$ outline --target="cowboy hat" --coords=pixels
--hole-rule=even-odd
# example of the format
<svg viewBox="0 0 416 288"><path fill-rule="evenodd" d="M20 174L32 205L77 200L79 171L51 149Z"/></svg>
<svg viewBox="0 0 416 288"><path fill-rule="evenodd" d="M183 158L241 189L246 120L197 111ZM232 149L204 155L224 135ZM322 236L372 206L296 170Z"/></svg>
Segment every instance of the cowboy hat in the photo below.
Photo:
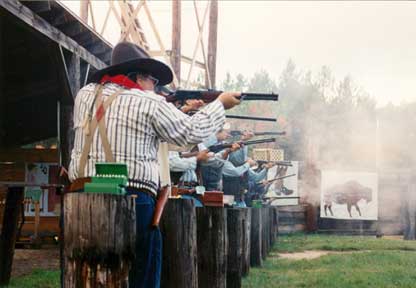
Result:
<svg viewBox="0 0 416 288"><path fill-rule="evenodd" d="M145 74L149 74L153 77L159 80L159 85L166 85L173 81L173 75L171 69L165 64L157 60L151 58L149 54L139 46L129 42L120 42L113 48L112 54L111 65L92 74L89 82L99 82L104 75L114 76L119 74L128 75L129 73L140 72Z"/></svg>

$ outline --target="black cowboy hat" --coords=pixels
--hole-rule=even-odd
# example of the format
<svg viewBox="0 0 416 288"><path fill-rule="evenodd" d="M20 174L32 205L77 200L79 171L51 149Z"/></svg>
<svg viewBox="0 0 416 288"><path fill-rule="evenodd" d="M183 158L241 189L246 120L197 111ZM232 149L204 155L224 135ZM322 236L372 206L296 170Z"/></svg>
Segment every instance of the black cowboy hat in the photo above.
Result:
<svg viewBox="0 0 416 288"><path fill-rule="evenodd" d="M151 58L147 52L135 44L128 42L119 42L113 49L112 53L111 66L105 68L97 71L90 77L89 82L99 82L104 75L114 76L119 74L128 75L129 73L140 72L145 74L149 74L153 77L159 80L159 85L166 85L172 82L173 76L171 69L165 64L157 60Z"/></svg>

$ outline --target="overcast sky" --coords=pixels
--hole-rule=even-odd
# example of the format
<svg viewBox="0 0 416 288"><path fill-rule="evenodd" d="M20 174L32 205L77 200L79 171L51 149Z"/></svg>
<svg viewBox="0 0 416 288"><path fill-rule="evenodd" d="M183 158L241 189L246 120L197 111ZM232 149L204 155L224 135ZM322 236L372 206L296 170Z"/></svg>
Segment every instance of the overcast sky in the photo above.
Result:
<svg viewBox="0 0 416 288"><path fill-rule="evenodd" d="M277 80L288 60L292 59L300 70L316 72L324 65L329 66L338 80L348 75L382 105L391 102L395 104L416 101L416 94L414 86L416 78L416 2L357 2L342 2L338 1L328 2L238 1L219 1L219 14L217 64L218 84L224 79L226 72L233 74L240 73L249 77L256 71L265 69ZM197 36L194 10L191 1L184 1L182 12L182 53L191 57ZM171 3L167 1L149 1L153 17L167 49L170 49L171 17ZM105 3L98 1L93 6L100 18L105 18ZM75 1L63 1L66 5L77 11L78 7ZM113 28L110 38L110 42L117 42L117 32ZM206 2L198 2L201 18ZM154 41L149 30L150 41Z"/></svg>

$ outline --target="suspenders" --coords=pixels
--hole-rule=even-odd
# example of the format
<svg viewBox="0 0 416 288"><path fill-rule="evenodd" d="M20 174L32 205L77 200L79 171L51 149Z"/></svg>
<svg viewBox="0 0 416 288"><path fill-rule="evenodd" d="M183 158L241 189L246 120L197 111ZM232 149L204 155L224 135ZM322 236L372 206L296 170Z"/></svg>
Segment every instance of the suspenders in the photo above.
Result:
<svg viewBox="0 0 416 288"><path fill-rule="evenodd" d="M107 134L105 122L105 113L107 109L116 98L121 94L124 89L120 89L120 90L113 94L105 101L103 101L102 96L103 85L99 84L96 88L94 92L95 96L91 109L88 115L84 126L85 132L85 141L82 153L80 159L78 175L79 179L85 177L85 169L87 161L94 135L97 129L100 136L104 151L105 155L105 162L115 162L111 149ZM93 118L92 111L95 102L96 112Z"/></svg>

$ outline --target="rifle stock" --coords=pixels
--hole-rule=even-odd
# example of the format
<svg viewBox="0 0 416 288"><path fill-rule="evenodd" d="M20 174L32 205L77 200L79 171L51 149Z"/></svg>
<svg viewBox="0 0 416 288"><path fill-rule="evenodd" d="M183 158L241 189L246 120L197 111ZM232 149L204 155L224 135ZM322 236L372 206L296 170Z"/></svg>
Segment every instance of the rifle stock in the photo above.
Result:
<svg viewBox="0 0 416 288"><path fill-rule="evenodd" d="M168 200L169 194L169 185L162 187L159 193L158 194L152 220L152 227L157 228L159 225L161 217L163 213L164 208Z"/></svg>

